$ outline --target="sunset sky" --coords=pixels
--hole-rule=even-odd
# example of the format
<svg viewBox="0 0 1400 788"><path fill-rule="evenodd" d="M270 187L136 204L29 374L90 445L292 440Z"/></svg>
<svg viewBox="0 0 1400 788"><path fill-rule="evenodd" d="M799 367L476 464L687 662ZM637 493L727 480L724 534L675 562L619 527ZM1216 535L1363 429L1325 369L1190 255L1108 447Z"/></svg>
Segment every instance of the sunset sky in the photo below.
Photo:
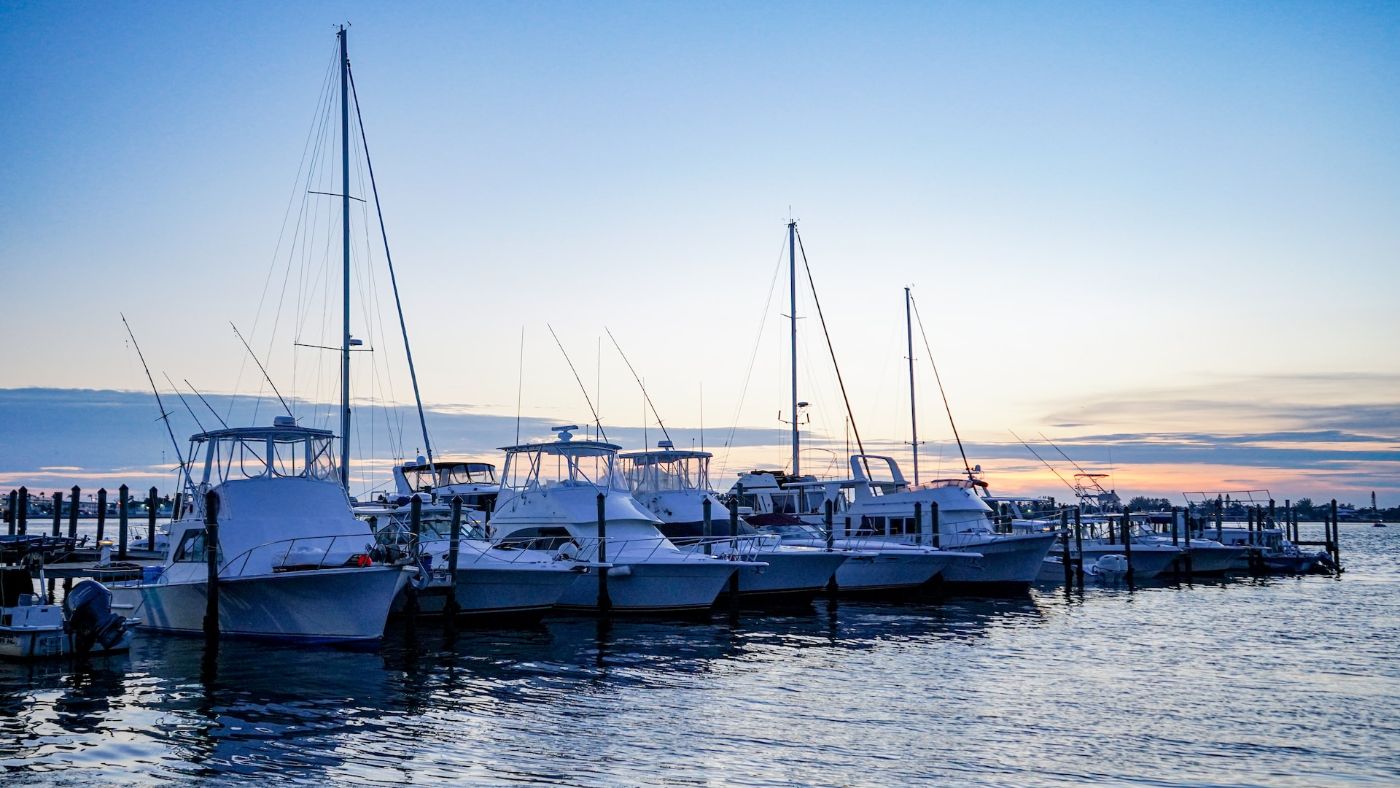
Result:
<svg viewBox="0 0 1400 788"><path fill-rule="evenodd" d="M615 334L678 442L705 440L731 466L783 464L788 404L786 222L795 217L866 448L908 456L909 426L903 288L912 285L957 425L997 492L1068 492L1014 437L1050 439L1129 495L1267 487L1282 497L1400 496L1400 6L1369 3L741 3L73 4L0 1L0 206L0 338L0 485L149 478L169 446L118 313L129 318L184 436L197 428L164 379L189 382L248 420L261 381L228 324L238 324L306 423L329 425L335 355L300 345L338 344L339 204L308 193L303 165L320 155L322 181L334 173L338 151L314 145L331 108L320 103L335 45L334 24L350 21L350 53L421 384L439 449L478 454L511 440L519 405L528 438L593 417L548 328L558 333L613 438L637 447L646 413L640 390L604 331ZM374 352L355 357L362 460L416 453L421 443L375 406L412 399L372 208L357 203L354 330ZM804 273L800 272L800 386L818 447L806 468L836 474L846 435L843 407ZM947 475L957 452L916 326L917 400L924 462ZM1043 443L1035 447L1068 477L1075 470ZM354 195L370 197L357 165Z"/></svg>

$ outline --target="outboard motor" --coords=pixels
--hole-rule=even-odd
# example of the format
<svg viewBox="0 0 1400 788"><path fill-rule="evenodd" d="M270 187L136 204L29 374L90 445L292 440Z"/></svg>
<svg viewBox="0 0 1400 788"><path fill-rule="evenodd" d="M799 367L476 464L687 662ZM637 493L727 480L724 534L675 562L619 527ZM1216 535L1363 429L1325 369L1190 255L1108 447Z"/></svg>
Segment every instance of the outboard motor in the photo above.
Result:
<svg viewBox="0 0 1400 788"><path fill-rule="evenodd" d="M94 580L84 580L76 585L64 598L64 611L70 628L74 635L74 648L78 654L87 654L97 642L107 649L115 647L124 635L126 627L124 619L111 612L112 593L106 588Z"/></svg>

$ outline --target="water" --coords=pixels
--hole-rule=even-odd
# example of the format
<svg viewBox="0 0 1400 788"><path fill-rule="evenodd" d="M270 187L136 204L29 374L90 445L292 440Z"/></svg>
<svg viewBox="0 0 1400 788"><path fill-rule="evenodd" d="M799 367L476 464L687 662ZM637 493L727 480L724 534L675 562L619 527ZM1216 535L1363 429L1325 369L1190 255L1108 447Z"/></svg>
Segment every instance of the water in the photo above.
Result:
<svg viewBox="0 0 1400 788"><path fill-rule="evenodd" d="M1010 785L1077 784L1092 780L1155 785L1400 783L1400 529L1342 528L1346 576L1217 581L1186 588L1088 589L1082 596L1047 587L1015 599L814 605L810 613L690 622L553 619L534 629L461 632L449 639L434 625L393 629L380 649L364 651L226 643L211 670L198 639L141 636L130 655L74 665L0 666L0 783L234 780L282 778L310 783L399 782L622 784L901 784L919 780Z"/></svg>

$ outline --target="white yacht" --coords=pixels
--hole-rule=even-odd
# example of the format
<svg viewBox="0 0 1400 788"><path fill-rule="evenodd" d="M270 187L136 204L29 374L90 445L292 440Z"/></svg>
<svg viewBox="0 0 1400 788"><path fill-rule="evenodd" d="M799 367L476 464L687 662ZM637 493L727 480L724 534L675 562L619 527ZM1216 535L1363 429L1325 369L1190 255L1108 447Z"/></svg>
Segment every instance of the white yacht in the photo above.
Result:
<svg viewBox="0 0 1400 788"><path fill-rule="evenodd" d="M804 501L813 502L820 508L821 489L812 490L812 482L795 488L781 486L777 472L753 471L741 475L729 492L737 499L747 522L760 532L777 535L783 544L811 548L829 547L850 553L849 559L836 570L837 591L852 593L906 593L927 585L954 563L979 560L982 556L969 552L955 553L924 545L876 539L835 522L832 533L800 516Z"/></svg>
<svg viewBox="0 0 1400 788"><path fill-rule="evenodd" d="M229 428L192 436L191 463L202 455L203 471L198 484L189 484L191 504L170 525L171 538L163 566L139 582L112 585L114 612L140 620L142 628L169 632L202 633L207 587L205 493L212 492L217 500L219 623L222 635L261 637L310 642L369 641L382 637L390 607L414 568L395 563L383 563L369 527L354 517L333 456L334 435L328 431L297 426L291 416L278 416L271 427Z"/></svg>
<svg viewBox="0 0 1400 788"><path fill-rule="evenodd" d="M852 480L823 483L824 499L832 501L838 512L834 525L850 534L883 544L934 545L945 551L977 553L977 560L952 561L942 572L943 583L987 588L1028 586L1039 574L1042 563L1058 537L1054 532L1004 533L995 530L990 509L979 494L987 487L981 479L941 479L918 485L908 484L893 457L860 454L851 456ZM874 480L871 466L883 466L889 477ZM817 523L820 509L813 508L802 515L810 522ZM939 506L936 531L932 521L932 504ZM921 504L922 523L916 520L915 503ZM851 490L850 499L842 491Z"/></svg>
<svg viewBox="0 0 1400 788"><path fill-rule="evenodd" d="M762 535L741 519L736 524L737 533L730 535L729 511L709 487L710 452L675 449L669 440L660 442L656 450L621 453L623 474L634 497L660 520L659 530L677 545L694 552L730 552L756 558L768 565L760 572L740 571L737 576L737 594L748 601L806 602L827 586L833 575L853 554L849 551L785 544L777 534ZM705 513L705 501L710 503L708 522Z"/></svg>
<svg viewBox="0 0 1400 788"><path fill-rule="evenodd" d="M418 614L445 614L449 597L455 598L457 615L475 618L518 618L532 614L537 616L552 609L585 568L577 563L561 561L549 552L495 546L484 537L480 512L463 509L455 575L450 568L452 506L420 492L421 497L416 556L423 575L401 594L393 609L394 614L408 611L410 593ZM374 518L376 541L382 545L412 545L411 503L391 506L381 504L356 506L356 513L363 519Z"/></svg>
<svg viewBox="0 0 1400 788"><path fill-rule="evenodd" d="M560 607L582 610L599 610L604 586L613 612L667 612L708 610L737 571L756 572L767 567L759 560L732 560L680 549L659 530L660 521L633 497L616 466L618 445L594 440L572 440L572 426L553 428L559 434L554 442L527 443L503 448L507 455L491 521L492 542L502 548L543 549L562 558L590 563L590 572L578 578L561 598Z"/></svg>

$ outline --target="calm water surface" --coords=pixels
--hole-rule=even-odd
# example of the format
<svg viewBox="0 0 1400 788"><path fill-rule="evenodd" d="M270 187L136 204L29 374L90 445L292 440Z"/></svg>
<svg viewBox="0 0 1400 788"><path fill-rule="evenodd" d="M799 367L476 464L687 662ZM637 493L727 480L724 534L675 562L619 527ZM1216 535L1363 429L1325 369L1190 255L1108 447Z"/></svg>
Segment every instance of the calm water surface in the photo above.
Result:
<svg viewBox="0 0 1400 788"><path fill-rule="evenodd" d="M213 665L205 664L200 640L142 635L129 655L74 665L0 666L0 782L11 784L286 779L307 782L552 782L572 784L896 784L924 780L1011 785L1110 783L1189 785L1400 784L1400 527L1343 526L1345 576L1233 580L1127 590L1088 588L1082 595L1046 587L1012 600L947 599L910 604L818 603L803 615L718 617L706 622L551 620L531 630L462 631L448 637L435 625L393 628L382 647L370 652L225 643Z"/></svg>

